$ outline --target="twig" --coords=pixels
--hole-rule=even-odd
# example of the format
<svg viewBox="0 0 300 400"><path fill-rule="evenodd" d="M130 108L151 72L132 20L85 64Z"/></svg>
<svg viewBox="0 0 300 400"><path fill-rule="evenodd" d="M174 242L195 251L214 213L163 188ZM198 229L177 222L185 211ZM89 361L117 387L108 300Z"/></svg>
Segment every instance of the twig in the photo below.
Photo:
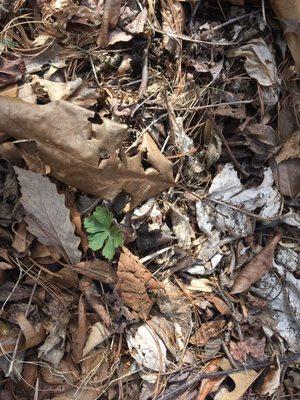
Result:
<svg viewBox="0 0 300 400"><path fill-rule="evenodd" d="M140 100L147 92L148 82L149 75L148 70L148 59L149 43L146 44L148 45L144 48L143 53L143 64L142 71L141 84L140 84L138 96Z"/></svg>
<svg viewBox="0 0 300 400"><path fill-rule="evenodd" d="M229 102L223 103L219 103L206 105L191 107L173 107L173 110L176 111L197 111L210 108L218 107L235 105L244 104L248 104L254 101L252 100L242 100L244 101ZM163 110L167 109L167 107L165 106L154 106L156 107L149 106L148 109Z"/></svg>
<svg viewBox="0 0 300 400"><path fill-rule="evenodd" d="M260 361L262 362L253 363L236 368L223 371L218 371L209 373L203 372L198 372L195 376L179 387L168 394L159 396L157 400L170 400L175 398L183 392L191 388L195 384L197 384L200 380L205 379L215 378L223 376L229 375L243 371L260 368L264 368L273 364L272 360L268 359L270 360ZM299 356L300 358L300 353L296 353L288 357L280 360L281 364L288 364L294 362L298 362Z"/></svg>
<svg viewBox="0 0 300 400"><path fill-rule="evenodd" d="M254 12L247 13L238 17L233 18L219 25L215 26L215 27L205 31L205 33L209 32L216 31L234 23L255 15L256 13L257 15L258 11L254 11Z"/></svg>

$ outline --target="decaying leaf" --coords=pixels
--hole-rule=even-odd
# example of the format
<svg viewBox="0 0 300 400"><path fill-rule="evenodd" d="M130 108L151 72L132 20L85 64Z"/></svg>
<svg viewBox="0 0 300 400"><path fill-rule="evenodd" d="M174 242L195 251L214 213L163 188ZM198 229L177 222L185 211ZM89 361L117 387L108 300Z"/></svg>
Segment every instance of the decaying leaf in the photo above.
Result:
<svg viewBox="0 0 300 400"><path fill-rule="evenodd" d="M70 263L75 264L80 261L81 254L78 248L80 240L74 233L74 227L70 220L70 211L66 208L65 203L64 195L58 194L55 184L51 183L49 179L39 174L16 167L15 168L21 187L22 196L20 201L24 208L26 213L25 220L27 224L29 232L36 236L41 243L59 248L66 260Z"/></svg>
<svg viewBox="0 0 300 400"><path fill-rule="evenodd" d="M263 86L271 86L277 83L278 79L275 60L270 50L265 41L261 38L256 38L258 39L253 39L245 45L234 51L233 54L235 56L242 57L246 57L245 68L248 73L251 77L255 79Z"/></svg>
<svg viewBox="0 0 300 400"><path fill-rule="evenodd" d="M195 238L195 233L191 225L188 217L179 211L179 209L173 206L171 208L171 217L173 228L173 230L178 239L178 244L184 248L190 248L192 239Z"/></svg>
<svg viewBox="0 0 300 400"><path fill-rule="evenodd" d="M225 320L221 318L211 321L203 323L199 329L197 329L195 333L190 337L189 342L195 345L202 346L206 344L209 340L216 337L220 335L222 331L226 324Z"/></svg>
<svg viewBox="0 0 300 400"><path fill-rule="evenodd" d="M89 121L94 117L94 113L71 103L62 100L44 105L36 105L27 103L20 100L0 97L0 130L16 138L33 140L37 143L38 153L40 158L44 164L50 166L50 174L65 183L88 193L107 199L112 199L123 190L131 195L131 208L146 199L173 185L172 163L161 154L152 138L146 133L137 152L134 156L130 156L122 151L117 156L116 151L120 149L124 137L126 133L126 126L104 118L102 125L96 125ZM142 163L143 158L147 160L148 167L144 168Z"/></svg>
<svg viewBox="0 0 300 400"><path fill-rule="evenodd" d="M129 350L133 358L140 364L146 368L156 371L161 372L165 372L166 364L166 348L163 342L157 335L154 330L150 327L145 324L135 328L133 327L127 334L127 342Z"/></svg>
<svg viewBox="0 0 300 400"><path fill-rule="evenodd" d="M285 28L285 32L284 35L290 50L295 61L296 68L299 73L300 69L300 37L299 32L295 31L295 29L289 29L289 21L299 23L300 19L300 3L295 0L285 0L284 2L280 0L270 0L270 3L274 11L283 23Z"/></svg>
<svg viewBox="0 0 300 400"><path fill-rule="evenodd" d="M271 269L273 265L274 253L277 245L281 238L281 234L279 233L274 236L274 237L242 270L237 276L235 280L234 284L231 290L231 294L238 294L246 290L254 283L260 279Z"/></svg>
<svg viewBox="0 0 300 400"><path fill-rule="evenodd" d="M117 289L124 304L135 312L140 318L145 319L147 316L151 308L153 303L149 295L148 291L156 291L163 288L163 287L139 261L138 257L135 257L130 251L123 247L123 251L120 256L117 273L119 279L118 282Z"/></svg>
<svg viewBox="0 0 300 400"><path fill-rule="evenodd" d="M259 387L257 391L259 395L266 396L270 396L275 393L279 386L280 386L281 374L281 369L279 365L278 358L277 361L278 366L274 367L271 367L271 368L268 372L264 378L262 385Z"/></svg>
<svg viewBox="0 0 300 400"><path fill-rule="evenodd" d="M278 143L274 129L271 126L263 124L255 124L248 125L246 128L245 138L251 150L255 153L255 157L252 163L256 168L264 164L266 160L267 160L275 154Z"/></svg>
<svg viewBox="0 0 300 400"><path fill-rule="evenodd" d="M221 377L217 378L203 379L200 386L199 391L199 395L197 399L198 400L205 400L210 393L216 391L220 384L225 378L224 377ZM218 371L219 370L222 359L218 358L216 359L211 361L208 365L203 368L203 372L209 373Z"/></svg>

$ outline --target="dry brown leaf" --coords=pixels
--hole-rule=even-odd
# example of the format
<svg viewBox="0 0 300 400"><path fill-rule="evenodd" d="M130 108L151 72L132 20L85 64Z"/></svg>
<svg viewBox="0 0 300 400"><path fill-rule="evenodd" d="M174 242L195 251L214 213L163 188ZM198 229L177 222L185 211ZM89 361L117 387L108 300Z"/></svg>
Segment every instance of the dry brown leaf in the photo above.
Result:
<svg viewBox="0 0 300 400"><path fill-rule="evenodd" d="M26 253L33 239L33 237L26 229L26 224L24 221L20 223L18 227L15 231L15 236L13 240L12 245L13 249L18 253L22 255Z"/></svg>
<svg viewBox="0 0 300 400"><path fill-rule="evenodd" d="M43 342L45 338L45 332L42 328L38 333L33 326L25 316L23 313L19 313L16 317L16 320L25 338L26 348L27 349L34 347Z"/></svg>
<svg viewBox="0 0 300 400"><path fill-rule="evenodd" d="M190 343L195 345L202 346L206 344L209 340L218 336L219 336L226 324L226 320L219 318L221 319L215 319L215 320L203 323L199 329L190 337L189 341Z"/></svg>
<svg viewBox="0 0 300 400"><path fill-rule="evenodd" d="M93 349L98 345L102 343L103 341L109 337L111 333L112 332L108 330L108 328L104 326L101 322L98 322L92 326L87 340L85 345L83 349L83 357L84 357Z"/></svg>
<svg viewBox="0 0 300 400"><path fill-rule="evenodd" d="M224 377L218 377L220 378L215 378L203 379L199 388L197 400L206 400L206 398L211 392L216 391L221 382L226 378ZM218 371L220 367L221 360L222 359L218 358L214 360L213 360L206 366L201 370L201 372L210 373Z"/></svg>
<svg viewBox="0 0 300 400"><path fill-rule="evenodd" d="M234 359L242 363L246 361L248 354L257 359L263 359L265 356L265 352L266 340L264 336L262 339L258 339L252 338L244 341L236 342L231 341L229 344L230 353Z"/></svg>
<svg viewBox="0 0 300 400"><path fill-rule="evenodd" d="M85 301L83 300L83 296L81 296L79 300L78 307L78 325L75 331L72 336L72 338L71 349L74 361L77 363L81 360L86 339L87 327L86 314L86 310Z"/></svg>
<svg viewBox="0 0 300 400"><path fill-rule="evenodd" d="M260 167L267 160L274 155L277 147L278 143L274 129L270 126L263 124L259 124L255 123L247 126L245 132L245 137L248 144L250 148L255 154L252 164L256 167Z"/></svg>
<svg viewBox="0 0 300 400"><path fill-rule="evenodd" d="M118 277L116 273L108 262L100 260L93 260L91 261L84 261L72 266L72 269L81 274L92 279L97 280L104 283L117 283Z"/></svg>
<svg viewBox="0 0 300 400"><path fill-rule="evenodd" d="M123 191L131 195L131 208L174 184L172 169L172 163L161 154L150 135L145 134L136 154L131 156L122 151L117 156L116 151L120 149L126 132L126 126L104 118L102 126L93 124L88 120L94 117L94 113L88 110L62 100L44 105L37 105L26 103L18 99L10 99L6 97L0 97L0 130L18 139L32 140L36 142L39 156L44 165L50 166L52 176L68 185L75 187L85 192L105 199L110 200ZM148 167L144 168L142 164L142 159L146 159Z"/></svg>
<svg viewBox="0 0 300 400"><path fill-rule="evenodd" d="M284 0L286 1L278 0L270 0L270 3L273 9L276 14L284 24L284 26L288 28L288 20L298 22L300 21L300 2L297 0ZM290 29L285 31L284 35L292 55L294 59L297 71L300 72L300 37L299 33L291 31Z"/></svg>
<svg viewBox="0 0 300 400"><path fill-rule="evenodd" d="M70 220L70 212L65 205L64 195L58 194L55 184L51 183L49 179L40 174L25 170L15 167L21 187L22 196L20 201L24 208L26 213L25 220L28 225L29 232L36 236L41 243L59 248L67 261L75 265L80 260L81 254L78 248L80 240L74 233L74 227Z"/></svg>
<svg viewBox="0 0 300 400"><path fill-rule="evenodd" d="M148 290L155 291L164 287L159 283L139 260L138 257L134 256L129 250L123 247L118 264L117 274L119 278L117 288L118 292L124 304L135 312L140 318L145 319L149 313L153 303L148 293Z"/></svg>
<svg viewBox="0 0 300 400"><path fill-rule="evenodd" d="M263 396L270 396L274 394L280 385L281 381L281 369L277 358L277 366L270 369L264 378L262 385L257 389L257 393Z"/></svg>
<svg viewBox="0 0 300 400"><path fill-rule="evenodd" d="M84 294L87 301L96 312L99 316L106 326L111 326L111 321L110 317L105 308L101 303L99 299L93 292L92 281L91 279L87 277L83 277L81 280L79 285L82 292Z"/></svg>
<svg viewBox="0 0 300 400"><path fill-rule="evenodd" d="M37 76L33 76L32 83L33 86L40 87L48 94L50 101L55 101L68 98L81 86L82 82L82 78L77 78L76 80L64 83L62 82L56 82L44 79Z"/></svg>
<svg viewBox="0 0 300 400"><path fill-rule="evenodd" d="M108 36L109 30L115 28L117 24L119 17L121 6L121 0L105 0L104 11L102 18L102 21L100 35L98 39L98 44L101 46L106 46L108 43Z"/></svg>
<svg viewBox="0 0 300 400"><path fill-rule="evenodd" d="M273 264L274 251L275 251L277 245L281 238L281 234L277 233L271 241L250 261L242 271L238 273L233 286L230 293L233 294L238 294L250 288L251 285L260 279L272 268Z"/></svg>
<svg viewBox="0 0 300 400"><path fill-rule="evenodd" d="M260 372L258 373L253 370L246 370L248 371L237 372L229 375L234 382L235 386L234 390L230 392L226 391L227 392L218 393L215 399L218 400L240 400L244 394L251 385L258 377L260 374ZM221 364L221 368L225 371L232 368L230 363L227 359L223 359Z"/></svg>
<svg viewBox="0 0 300 400"><path fill-rule="evenodd" d="M292 197L297 197L300 192L300 131L296 131L284 144L282 149L271 164L276 184L280 192L285 195Z"/></svg>

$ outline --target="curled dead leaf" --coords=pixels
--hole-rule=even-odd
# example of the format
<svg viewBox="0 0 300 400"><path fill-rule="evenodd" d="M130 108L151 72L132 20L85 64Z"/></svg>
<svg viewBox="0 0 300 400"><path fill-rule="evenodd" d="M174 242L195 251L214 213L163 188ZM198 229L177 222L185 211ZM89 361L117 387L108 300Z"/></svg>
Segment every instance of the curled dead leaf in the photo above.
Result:
<svg viewBox="0 0 300 400"><path fill-rule="evenodd" d="M277 245L281 238L281 234L277 233L274 237L242 270L237 276L234 283L230 293L233 294L238 294L246 290L254 283L260 279L272 268L273 264L274 251L275 251Z"/></svg>
<svg viewBox="0 0 300 400"><path fill-rule="evenodd" d="M90 261L84 261L72 266L72 269L81 274L92 279L105 283L117 283L118 278L115 271L108 262L100 260L94 260Z"/></svg>

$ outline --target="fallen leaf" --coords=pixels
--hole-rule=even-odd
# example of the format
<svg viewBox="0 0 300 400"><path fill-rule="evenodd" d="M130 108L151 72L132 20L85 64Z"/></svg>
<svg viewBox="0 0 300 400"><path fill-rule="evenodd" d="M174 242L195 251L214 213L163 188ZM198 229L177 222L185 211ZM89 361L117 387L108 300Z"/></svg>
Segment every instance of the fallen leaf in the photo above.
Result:
<svg viewBox="0 0 300 400"><path fill-rule="evenodd" d="M197 400L206 400L206 398L211 392L215 392L218 388L220 384L225 378L226 377L221 377L217 378L214 378L202 379L200 387L198 391L199 395L198 394ZM201 370L201 372L210 373L218 371L220 367L221 360L222 359L218 358L214 360L213 360L206 366Z"/></svg>
<svg viewBox="0 0 300 400"><path fill-rule="evenodd" d="M70 220L70 211L66 208L65 203L64 195L58 193L55 185L48 178L36 173L16 167L15 168L21 188L22 197L20 201L24 208L26 213L25 220L28 226L27 229L43 244L56 247L60 249L64 257L69 263L76 264L81 259L81 254L78 248L80 240L74 233L74 227Z"/></svg>
<svg viewBox="0 0 300 400"><path fill-rule="evenodd" d="M274 129L271 126L263 124L258 124L254 123L247 126L245 132L245 137L248 144L250 148L255 154L254 161L253 159L252 163L255 167L259 167L265 163L265 161L269 159L275 154L278 143Z"/></svg>
<svg viewBox="0 0 300 400"><path fill-rule="evenodd" d="M98 345L100 344L111 335L112 332L100 322L98 322L92 326L88 337L83 350L83 357L87 356L90 352L92 350Z"/></svg>
<svg viewBox="0 0 300 400"><path fill-rule="evenodd" d="M8 226L15 222L21 222L23 212L19 202L18 185L17 181L12 165L6 159L1 159L0 162L0 218L2 226Z"/></svg>
<svg viewBox="0 0 300 400"><path fill-rule="evenodd" d="M250 76L258 81L260 85L268 87L268 86L272 86L278 82L278 77L277 73L276 64L272 53L266 43L262 38L256 38L258 39L253 39L245 45L234 51L232 55L239 57L246 57L245 63L244 65L246 70ZM229 52L229 57L231 54Z"/></svg>
<svg viewBox="0 0 300 400"><path fill-rule="evenodd" d="M279 387L281 382L281 370L277 357L277 366L275 367L272 366L268 372L265 376L262 385L255 391L259 394L263 396L270 396L274 394Z"/></svg>
<svg viewBox="0 0 300 400"><path fill-rule="evenodd" d="M185 24L185 16L184 9L182 5L179 1L170 2L162 0L162 30L167 33L174 34L182 34ZM168 35L163 35L163 46L172 54L178 52L181 46L181 40L173 38Z"/></svg>
<svg viewBox="0 0 300 400"><path fill-rule="evenodd" d="M23 313L19 313L16 317L16 320L25 338L26 344L26 349L28 349L36 346L43 342L45 338L45 333L43 329L42 328L39 332L35 330L33 326L29 320L27 319Z"/></svg>
<svg viewBox="0 0 300 400"><path fill-rule="evenodd" d="M195 333L190 337L189 341L190 343L198 346L202 346L208 343L209 340L218 336L219 336L226 324L226 320L220 318L212 321L207 322L203 323L199 329L197 329Z"/></svg>
<svg viewBox="0 0 300 400"><path fill-rule="evenodd" d="M294 29L289 29L290 23L287 21L293 21L293 23L299 23L300 17L300 2L293 0L286 0L284 3L280 0L270 0L270 4L276 14L284 24L286 29L284 35L290 50L295 62L296 69L299 73L300 69L300 54L299 50L300 46L300 37L298 31Z"/></svg>
<svg viewBox="0 0 300 400"><path fill-rule="evenodd" d="M275 181L279 191L283 194L292 197L297 197L300 192L300 131L295 131L292 135L284 144L279 154L275 157L274 161L271 165L275 178Z"/></svg>
<svg viewBox="0 0 300 400"><path fill-rule="evenodd" d="M181 213L177 207L171 206L171 213L172 227L174 232L178 239L178 245L183 248L190 248L191 246L192 239L196 238L195 237L195 233L191 225L188 217L182 213Z"/></svg>
<svg viewBox="0 0 300 400"><path fill-rule="evenodd" d="M281 238L281 234L279 233L274 236L274 237L242 270L238 274L236 278L233 286L230 292L232 294L238 294L250 288L251 285L259 280L271 269L273 265L274 253L277 245Z"/></svg>
<svg viewBox="0 0 300 400"><path fill-rule="evenodd" d="M83 276L81 280L79 285L82 292L84 294L87 301L93 308L97 313L106 326L111 326L111 321L110 317L105 308L100 301L98 297L93 292L93 283L91 279L87 277Z"/></svg>
<svg viewBox="0 0 300 400"><path fill-rule="evenodd" d="M118 278L117 290L124 304L135 312L140 318L145 319L149 313L153 303L149 295L148 290L155 291L163 287L141 263L138 258L132 254L129 250L124 247L119 259L117 272Z"/></svg>
<svg viewBox="0 0 300 400"><path fill-rule="evenodd" d="M105 283L110 283L116 284L118 280L117 274L108 262L100 260L93 260L91 261L84 261L72 266L72 269L81 274L92 279Z"/></svg>
<svg viewBox="0 0 300 400"><path fill-rule="evenodd" d="M114 29L116 27L119 17L121 6L121 0L105 0L104 10L102 18L101 29L100 35L98 39L98 44L102 46L106 46L108 43L108 34L110 29Z"/></svg>
<svg viewBox="0 0 300 400"><path fill-rule="evenodd" d="M162 316L156 315L147 321L147 325L158 335L165 345L168 350L172 355L177 360L180 354L180 349L176 339L176 334L175 325L171 322Z"/></svg>
<svg viewBox="0 0 300 400"><path fill-rule="evenodd" d="M71 346L72 353L75 363L78 363L81 359L83 355L83 351L86 339L87 329L87 324L86 307L85 302L83 298L83 296L81 296L78 303L78 324L76 329L72 335L72 339Z"/></svg>
<svg viewBox="0 0 300 400"><path fill-rule="evenodd" d="M89 119L94 118L94 113L88 110L62 100L44 105L37 105L26 103L18 99L10 99L6 97L0 97L0 130L19 139L30 139L36 142L39 156L44 165L50 166L50 173L57 179L84 192L109 200L115 198L122 190L131 195L131 208L173 185L172 163L161 154L152 138L146 132L135 155L130 156L121 150L119 156L115 152L120 149L126 130L126 126L104 118L102 125L93 124ZM143 159L147 161L148 166L144 168L142 163Z"/></svg>
<svg viewBox="0 0 300 400"><path fill-rule="evenodd" d="M127 332L126 338L128 347L131 355L136 361L140 365L145 367L151 370L161 372L165 372L166 366L166 354L167 350L163 342L157 335L154 330L145 324L137 328L133 328Z"/></svg>
<svg viewBox="0 0 300 400"><path fill-rule="evenodd" d="M258 377L260 374L260 372L258 373L253 370L248 370L246 371L238 372L229 374L230 378L234 381L235 386L234 390L230 392L226 389L220 393L220 392L215 396L215 400L240 400L244 394L251 385ZM227 359L223 359L221 363L221 368L225 371L231 368L231 364Z"/></svg>
<svg viewBox="0 0 300 400"><path fill-rule="evenodd" d="M254 337L244 341L236 342L231 341L229 344L230 353L234 359L242 363L246 361L249 354L254 358L262 360L266 356L265 353L266 340L264 336L262 339L256 339Z"/></svg>
<svg viewBox="0 0 300 400"><path fill-rule="evenodd" d="M13 53L9 52L0 52L0 88L18 81L22 78L22 76L25 72L25 67L24 62L21 57Z"/></svg>
<svg viewBox="0 0 300 400"><path fill-rule="evenodd" d="M15 231L15 236L12 243L12 246L15 251L21 255L27 254L26 253L32 241L33 236L31 236L29 232L26 231L26 224L24 221L19 224L17 229Z"/></svg>
<svg viewBox="0 0 300 400"><path fill-rule="evenodd" d="M56 82L44 79L37 76L33 76L32 83L33 87L40 87L48 94L50 101L57 101L63 99L67 99L81 86L82 82L82 78L77 78L76 80L64 83L62 82Z"/></svg>

